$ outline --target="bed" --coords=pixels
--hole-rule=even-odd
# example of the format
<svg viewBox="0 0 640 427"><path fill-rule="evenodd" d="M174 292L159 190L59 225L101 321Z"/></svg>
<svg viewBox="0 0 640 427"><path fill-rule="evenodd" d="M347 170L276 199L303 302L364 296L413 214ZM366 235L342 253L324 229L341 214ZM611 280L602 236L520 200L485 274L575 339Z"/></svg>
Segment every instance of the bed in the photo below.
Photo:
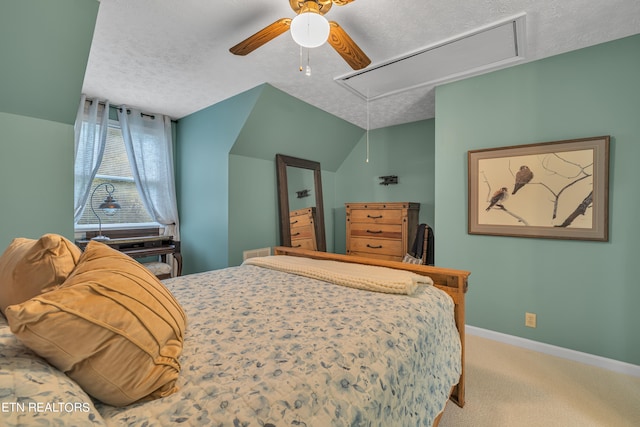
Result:
<svg viewBox="0 0 640 427"><path fill-rule="evenodd" d="M183 308L187 320L183 346L179 359L180 369L173 389L165 397L122 405L108 405L95 398L76 382L26 347L10 330L5 317L0 319L0 424L10 426L46 425L141 426L191 425L232 426L436 426L449 397L460 406L464 406L464 298L469 272L280 247L275 251L275 261L300 258L365 266L392 268L430 278L435 286L417 285L411 295L370 291L354 286L334 285L312 274L262 265L256 260L234 267L169 279L162 282Z"/></svg>

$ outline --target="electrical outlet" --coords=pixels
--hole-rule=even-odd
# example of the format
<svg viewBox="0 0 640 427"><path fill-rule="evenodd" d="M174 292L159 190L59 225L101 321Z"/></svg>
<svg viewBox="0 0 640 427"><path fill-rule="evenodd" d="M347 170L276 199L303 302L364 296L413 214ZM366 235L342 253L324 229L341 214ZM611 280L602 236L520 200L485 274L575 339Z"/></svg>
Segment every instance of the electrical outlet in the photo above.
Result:
<svg viewBox="0 0 640 427"><path fill-rule="evenodd" d="M525 326L533 328L536 328L537 320L536 314L527 312L525 314Z"/></svg>

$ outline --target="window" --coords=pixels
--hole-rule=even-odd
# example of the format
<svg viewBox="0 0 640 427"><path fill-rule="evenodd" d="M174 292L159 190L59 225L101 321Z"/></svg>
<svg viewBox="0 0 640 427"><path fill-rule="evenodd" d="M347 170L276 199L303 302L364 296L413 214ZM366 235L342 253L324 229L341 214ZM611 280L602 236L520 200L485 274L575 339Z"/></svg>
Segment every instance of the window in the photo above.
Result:
<svg viewBox="0 0 640 427"><path fill-rule="evenodd" d="M112 196L122 207L112 216L108 216L97 208L102 203L107 195L106 189L104 186L97 190L93 198L93 207L101 219L103 228L122 228L133 227L138 228L148 226L158 227L158 223L154 222L144 205L135 184L124 143L120 127L118 121L109 121L105 149L102 162L92 183L90 195L87 200L84 211L76 227L77 231L97 228L98 220L91 208L91 194L97 186L103 183L110 183L116 188Z"/></svg>

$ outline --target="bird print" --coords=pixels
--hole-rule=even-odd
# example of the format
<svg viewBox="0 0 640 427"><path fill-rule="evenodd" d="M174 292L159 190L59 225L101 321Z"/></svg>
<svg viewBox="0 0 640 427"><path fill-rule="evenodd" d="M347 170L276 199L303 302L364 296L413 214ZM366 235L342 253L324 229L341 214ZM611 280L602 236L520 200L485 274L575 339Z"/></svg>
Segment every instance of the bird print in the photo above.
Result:
<svg viewBox="0 0 640 427"><path fill-rule="evenodd" d="M518 190L531 181L533 177L533 173L527 165L522 165L516 174L515 181L514 189L513 190L512 195L515 195Z"/></svg>
<svg viewBox="0 0 640 427"><path fill-rule="evenodd" d="M501 206L501 204L508 196L508 190L506 187L502 187L502 188L494 193L490 200L490 204L486 209L486 211L489 211L492 207L496 205Z"/></svg>

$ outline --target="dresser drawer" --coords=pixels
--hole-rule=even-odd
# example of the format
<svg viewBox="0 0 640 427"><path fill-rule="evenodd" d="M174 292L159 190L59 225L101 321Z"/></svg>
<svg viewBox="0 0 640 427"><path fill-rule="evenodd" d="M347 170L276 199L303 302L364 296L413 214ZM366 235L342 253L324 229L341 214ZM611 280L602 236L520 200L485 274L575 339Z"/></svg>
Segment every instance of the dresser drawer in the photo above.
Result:
<svg viewBox="0 0 640 427"><path fill-rule="evenodd" d="M358 223L356 222L351 224L350 229L350 236L353 237L381 238L401 240L403 228L401 224L367 223Z"/></svg>
<svg viewBox="0 0 640 427"><path fill-rule="evenodd" d="M398 224L402 222L403 212L401 209L351 209L349 218L352 223Z"/></svg>
<svg viewBox="0 0 640 427"><path fill-rule="evenodd" d="M401 261L412 243L410 237L414 234L417 227L420 203L406 202L373 202L371 203L346 203L346 253L349 254L388 260Z"/></svg>
<svg viewBox="0 0 640 427"><path fill-rule="evenodd" d="M374 239L376 238L351 238L350 241L351 244L349 248L350 252L362 252L367 253L402 257L404 255L405 249L403 249L402 240Z"/></svg>
<svg viewBox="0 0 640 427"><path fill-rule="evenodd" d="M291 229L291 237L292 241L298 239L312 239L314 236L314 228L310 225L305 226L293 227Z"/></svg>
<svg viewBox="0 0 640 427"><path fill-rule="evenodd" d="M309 215L299 215L290 218L290 225L292 229L295 227L308 226L313 223L312 217Z"/></svg>
<svg viewBox="0 0 640 427"><path fill-rule="evenodd" d="M304 239L293 239L292 237L291 247L295 248L299 248L312 250L316 250L316 245L315 240L310 238Z"/></svg>

